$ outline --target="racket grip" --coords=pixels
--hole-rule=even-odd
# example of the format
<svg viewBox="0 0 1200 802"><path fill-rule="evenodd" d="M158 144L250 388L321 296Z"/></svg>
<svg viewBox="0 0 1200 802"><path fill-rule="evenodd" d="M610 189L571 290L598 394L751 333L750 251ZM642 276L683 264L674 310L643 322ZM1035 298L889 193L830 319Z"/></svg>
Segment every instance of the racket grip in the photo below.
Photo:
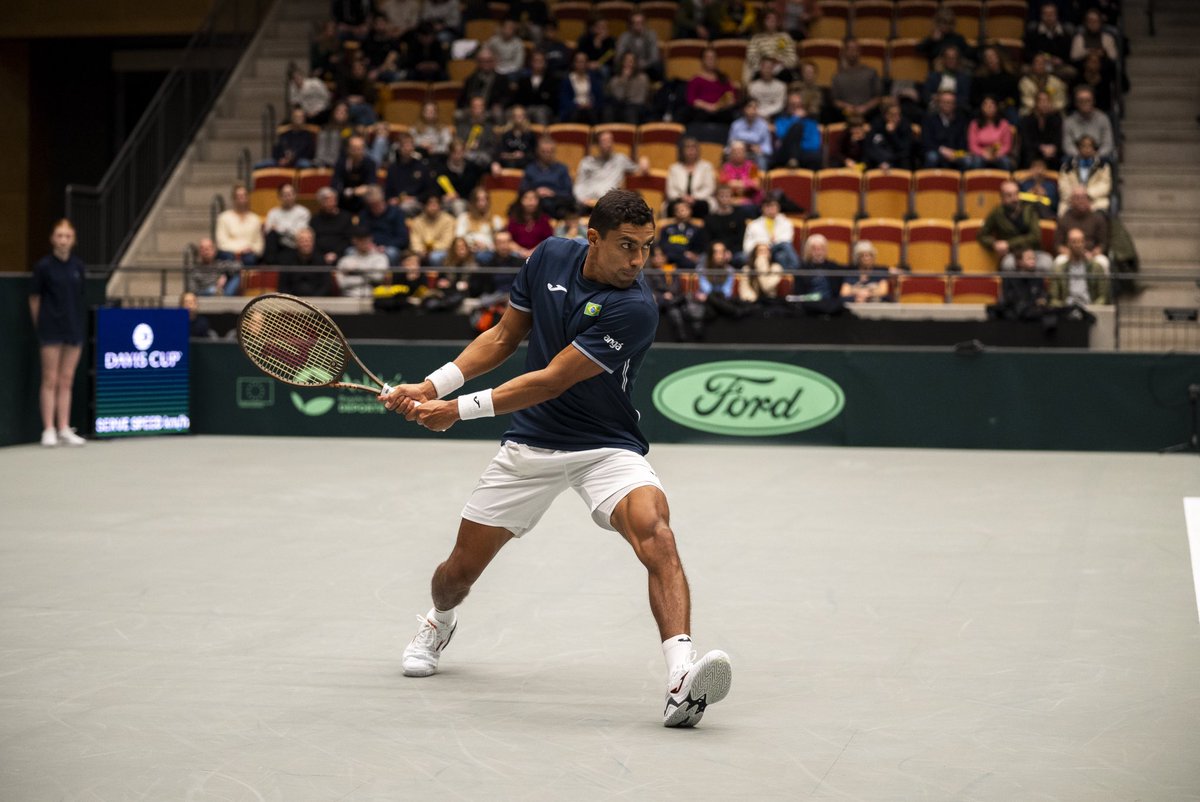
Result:
<svg viewBox="0 0 1200 802"><path fill-rule="evenodd" d="M386 394L390 393L394 389L388 384L384 382L382 389L380 390L380 394Z"/></svg>

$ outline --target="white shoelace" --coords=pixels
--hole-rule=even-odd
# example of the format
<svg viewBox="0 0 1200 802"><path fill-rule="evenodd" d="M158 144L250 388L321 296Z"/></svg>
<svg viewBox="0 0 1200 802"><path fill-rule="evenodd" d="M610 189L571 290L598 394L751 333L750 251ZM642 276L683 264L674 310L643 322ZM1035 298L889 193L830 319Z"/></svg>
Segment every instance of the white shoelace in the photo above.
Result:
<svg viewBox="0 0 1200 802"><path fill-rule="evenodd" d="M431 650L436 646L439 628L426 616L417 614L416 618L422 625L418 632L414 637L413 642L414 644L425 648Z"/></svg>

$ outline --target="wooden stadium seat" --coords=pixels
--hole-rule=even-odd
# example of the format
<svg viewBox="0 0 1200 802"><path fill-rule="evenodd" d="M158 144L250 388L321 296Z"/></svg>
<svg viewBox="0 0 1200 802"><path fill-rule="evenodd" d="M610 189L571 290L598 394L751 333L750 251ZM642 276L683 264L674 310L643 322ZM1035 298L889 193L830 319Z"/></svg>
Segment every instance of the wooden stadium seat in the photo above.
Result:
<svg viewBox="0 0 1200 802"><path fill-rule="evenodd" d="M854 5L853 26L854 36L859 39L877 39L886 41L893 37L893 28L894 3L889 0L857 0Z"/></svg>
<svg viewBox="0 0 1200 802"><path fill-rule="evenodd" d="M833 164L831 156L832 156L833 143L838 142L843 135L847 127L847 123L843 122L834 122L821 127L821 142L823 163L829 164Z"/></svg>
<svg viewBox="0 0 1200 802"><path fill-rule="evenodd" d="M241 278L239 294L243 296L255 296L267 293L277 292L279 283L279 271L256 269L243 269L240 274Z"/></svg>
<svg viewBox="0 0 1200 802"><path fill-rule="evenodd" d="M907 266L915 272L944 272L953 264L954 225L950 220L916 219L905 224L905 258Z"/></svg>
<svg viewBox="0 0 1200 802"><path fill-rule="evenodd" d="M477 65L473 59L451 59L447 65L447 71L450 80L454 81L465 82L470 75L475 71Z"/></svg>
<svg viewBox="0 0 1200 802"><path fill-rule="evenodd" d="M683 136L684 127L677 123L646 123L638 127L636 152L639 158L646 157L653 169L667 169L677 160L679 139ZM719 166L714 164L714 170Z"/></svg>
<svg viewBox="0 0 1200 802"><path fill-rule="evenodd" d="M961 175L957 170L934 169L923 169L915 171L914 180L914 212L918 218L936 218L953 219L958 217L961 181Z"/></svg>
<svg viewBox="0 0 1200 802"><path fill-rule="evenodd" d="M673 79L677 79L685 81L689 80L699 72L702 53L709 44L703 40L697 39L677 39L664 42L661 50L666 76ZM736 75L732 80L738 80Z"/></svg>
<svg viewBox="0 0 1200 802"><path fill-rule="evenodd" d="M292 168L264 168L253 171L250 192L250 206L252 211L261 217L265 217L268 211L277 204L277 195L279 188L285 184L296 184L296 170Z"/></svg>
<svg viewBox="0 0 1200 802"><path fill-rule="evenodd" d="M596 17L606 19L609 29L609 35L616 39L628 29L629 20L635 11L635 4L624 0L606 0L596 4L594 12Z"/></svg>
<svg viewBox="0 0 1200 802"><path fill-rule="evenodd" d="M982 226L982 222L977 220L965 220L958 223L955 230L956 262L963 273L973 274L984 273L995 273L998 269L998 259L995 253L984 248L978 241L978 234Z"/></svg>
<svg viewBox="0 0 1200 802"><path fill-rule="evenodd" d="M1007 171L989 169L967 170L962 177L962 211L968 219L984 219L1000 202L1000 185L1011 177Z"/></svg>
<svg viewBox="0 0 1200 802"><path fill-rule="evenodd" d="M806 239L816 234L823 235L829 242L828 255L830 260L845 265L850 264L852 242L853 238L853 221L849 219L825 218L817 218L808 221L806 228Z"/></svg>
<svg viewBox="0 0 1200 802"><path fill-rule="evenodd" d="M823 217L846 218L854 219L859 215L861 207L861 196L862 174L856 170L845 168L831 168L817 171L815 178L816 201L815 206L817 214Z"/></svg>
<svg viewBox="0 0 1200 802"><path fill-rule="evenodd" d="M614 149L633 159L637 137L637 127L631 124L619 123L608 123L599 125L593 127L592 131L593 139L603 131L612 132L614 139Z"/></svg>
<svg viewBox="0 0 1200 802"><path fill-rule="evenodd" d="M842 45L841 41L830 39L806 39L798 43L798 54L800 61L808 60L813 62L817 70L817 83L823 87L829 87L833 76L839 68Z"/></svg>
<svg viewBox="0 0 1200 802"><path fill-rule="evenodd" d="M902 39L909 38L919 40L929 34L932 28L932 20L938 6L933 0L900 0L896 3L895 14L895 36Z"/></svg>
<svg viewBox="0 0 1200 802"><path fill-rule="evenodd" d="M715 142L700 141L699 144L701 158L711 163L718 176L724 160L725 152L725 143Z"/></svg>
<svg viewBox="0 0 1200 802"><path fill-rule="evenodd" d="M905 80L916 82L919 86L927 77L929 69L927 60L915 49L919 40L912 38L901 38L890 40L888 50L888 75L892 81Z"/></svg>
<svg viewBox="0 0 1200 802"><path fill-rule="evenodd" d="M849 33L850 3L845 0L819 0L816 4L817 12L816 18L810 21L807 28L807 34L808 38L844 40Z"/></svg>
<svg viewBox="0 0 1200 802"><path fill-rule="evenodd" d="M950 291L951 303L958 304L994 304L998 302L1001 288L1001 281L1000 277L980 276L952 276L950 284Z"/></svg>
<svg viewBox="0 0 1200 802"><path fill-rule="evenodd" d="M888 43L885 39L865 38L859 38L858 42L860 50L860 63L875 69L881 79L886 75L886 68Z"/></svg>
<svg viewBox="0 0 1200 802"><path fill-rule="evenodd" d="M674 30L674 20L678 4L674 2L664 2L660 0L640 3L639 9L644 15L646 19L646 26L657 34L660 45L671 40Z"/></svg>
<svg viewBox="0 0 1200 802"><path fill-rule="evenodd" d="M1057 245L1056 241L1057 233L1057 220L1053 219L1039 219L1040 239L1041 249L1046 252L1052 255L1057 255Z"/></svg>
<svg viewBox="0 0 1200 802"><path fill-rule="evenodd" d="M955 30L971 43L980 38L981 31L982 3L978 0L944 0L943 7L954 11L956 20Z"/></svg>
<svg viewBox="0 0 1200 802"><path fill-rule="evenodd" d="M718 39L711 44L716 51L718 62L718 69L731 79L735 84L740 82L745 61L748 42L743 39Z"/></svg>
<svg viewBox="0 0 1200 802"><path fill-rule="evenodd" d="M664 212L663 207L665 197L667 175L665 170L652 170L645 174L630 173L625 177L625 188L639 193L656 216Z"/></svg>
<svg viewBox="0 0 1200 802"><path fill-rule="evenodd" d="M311 210L316 209L316 194L318 190L331 184L333 173L332 168L309 168L298 170L296 174L296 184L298 201Z"/></svg>
<svg viewBox="0 0 1200 802"><path fill-rule="evenodd" d="M455 122L454 116L463 87L463 81L445 81L443 82L436 82L430 85L429 99L438 105L438 119L440 124L444 125L453 126Z"/></svg>
<svg viewBox="0 0 1200 802"><path fill-rule="evenodd" d="M501 170L499 174L488 173L484 180L483 185L489 192L491 214L507 218L509 209L518 198L520 184L524 174L522 169L506 168Z"/></svg>
<svg viewBox="0 0 1200 802"><path fill-rule="evenodd" d="M419 120L421 108L428 98L429 94L429 85L424 82L406 81L388 84L383 97L383 118L390 123L411 124Z"/></svg>
<svg viewBox="0 0 1200 802"><path fill-rule="evenodd" d="M857 222L855 241L869 241L875 246L877 253L877 263L882 266L891 267L900 267L903 263L904 222L900 219L892 218L867 218Z"/></svg>
<svg viewBox="0 0 1200 802"><path fill-rule="evenodd" d="M902 275L898 277L897 303L944 304L946 300L947 280L942 276L922 275Z"/></svg>
<svg viewBox="0 0 1200 802"><path fill-rule="evenodd" d="M795 169L780 168L771 170L767 174L767 188L771 191L781 192L794 203L803 209L805 214L811 213L813 206L814 173L810 170L804 169Z"/></svg>
<svg viewBox="0 0 1200 802"><path fill-rule="evenodd" d="M466 21L464 27L464 38L473 40L482 43L496 33L499 27L497 20L489 18L477 18Z"/></svg>
<svg viewBox="0 0 1200 802"><path fill-rule="evenodd" d="M560 39L564 42L576 42L586 31L593 10L590 2L560 2L553 5L552 14L557 21Z"/></svg>
<svg viewBox="0 0 1200 802"><path fill-rule="evenodd" d="M909 216L912 182L912 172L907 170L893 169L886 171L879 169L865 171L864 178L864 209L866 216L874 218L905 218Z"/></svg>
<svg viewBox="0 0 1200 802"><path fill-rule="evenodd" d="M1004 39L1021 40L1024 35L1027 16L1027 4L1022 0L988 0L984 9L985 17L983 34L989 39Z"/></svg>
<svg viewBox="0 0 1200 802"><path fill-rule="evenodd" d="M548 126L546 132L557 143L557 159L567 165L570 174L574 178L579 164L583 158L589 154L591 143L591 128L585 124L565 123L559 123Z"/></svg>

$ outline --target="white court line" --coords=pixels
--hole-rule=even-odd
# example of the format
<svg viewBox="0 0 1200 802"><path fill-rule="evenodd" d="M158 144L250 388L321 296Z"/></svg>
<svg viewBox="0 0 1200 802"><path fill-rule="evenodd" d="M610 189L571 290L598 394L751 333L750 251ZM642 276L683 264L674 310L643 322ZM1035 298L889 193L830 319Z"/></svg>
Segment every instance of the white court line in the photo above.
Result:
<svg viewBox="0 0 1200 802"><path fill-rule="evenodd" d="M1198 613L1200 613L1200 498L1183 498L1186 526L1188 535L1194 582L1197 601Z"/></svg>

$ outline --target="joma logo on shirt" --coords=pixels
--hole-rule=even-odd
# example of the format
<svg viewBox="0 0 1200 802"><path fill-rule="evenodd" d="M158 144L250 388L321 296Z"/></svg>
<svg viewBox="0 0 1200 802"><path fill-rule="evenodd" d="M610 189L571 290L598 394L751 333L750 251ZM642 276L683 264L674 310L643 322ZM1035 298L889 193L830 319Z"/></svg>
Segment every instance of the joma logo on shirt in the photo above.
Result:
<svg viewBox="0 0 1200 802"><path fill-rule="evenodd" d="M609 346L611 348L618 351L622 349L624 343L614 340L610 335L605 335L604 340Z"/></svg>

